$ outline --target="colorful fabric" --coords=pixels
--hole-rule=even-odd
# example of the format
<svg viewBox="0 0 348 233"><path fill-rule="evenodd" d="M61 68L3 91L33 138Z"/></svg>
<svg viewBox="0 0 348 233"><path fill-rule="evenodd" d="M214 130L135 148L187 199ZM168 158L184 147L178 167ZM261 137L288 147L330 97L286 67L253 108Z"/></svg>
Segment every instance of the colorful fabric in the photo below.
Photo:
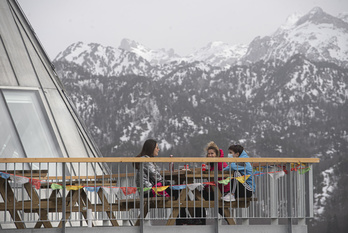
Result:
<svg viewBox="0 0 348 233"><path fill-rule="evenodd" d="M68 185L67 187L66 185L66 190L78 190L83 188L85 186L78 186L72 185Z"/></svg>
<svg viewBox="0 0 348 233"><path fill-rule="evenodd" d="M291 164L291 171L297 171L298 169L301 165L299 162L295 167L295 164Z"/></svg>
<svg viewBox="0 0 348 233"><path fill-rule="evenodd" d="M312 169L309 167L306 168L300 169L299 172L300 174L304 174Z"/></svg>
<svg viewBox="0 0 348 233"><path fill-rule="evenodd" d="M245 181L249 178L247 177L242 176L240 172L238 171L234 171L234 176L235 178L232 185L232 193L234 194L236 193L236 189L238 182L244 186L246 190L248 190L252 192L253 192L253 188L246 182Z"/></svg>
<svg viewBox="0 0 348 233"><path fill-rule="evenodd" d="M234 178L237 180L241 183L244 184L246 181L250 176L251 175L243 176L244 175L237 177Z"/></svg>
<svg viewBox="0 0 348 233"><path fill-rule="evenodd" d="M170 186L162 186L162 184L163 183L159 182L153 187L152 188L152 192L154 196L162 196L169 197L169 195L165 190Z"/></svg>
<svg viewBox="0 0 348 233"><path fill-rule="evenodd" d="M11 174L10 177L11 180L18 184L23 184L28 183L30 179L26 177L21 176L17 176L16 174L16 176Z"/></svg>
<svg viewBox="0 0 348 233"><path fill-rule="evenodd" d="M161 187L153 187L152 189L157 196L163 196L167 197L171 196L165 191L169 186L163 186Z"/></svg>
<svg viewBox="0 0 348 233"><path fill-rule="evenodd" d="M152 187L145 187L144 189L143 187L143 192L145 192L152 189ZM138 188L139 193L140 192L140 188Z"/></svg>
<svg viewBox="0 0 348 233"><path fill-rule="evenodd" d="M31 178L30 183L35 186L36 189L40 189L41 185L41 180L36 179L32 179Z"/></svg>
<svg viewBox="0 0 348 233"><path fill-rule="evenodd" d="M263 173L259 171L255 171L253 174L253 175L258 176L262 176L266 173Z"/></svg>
<svg viewBox="0 0 348 233"><path fill-rule="evenodd" d="M157 193L158 192L162 192L166 190L169 186L164 186L160 187L156 187L158 188L154 187L152 189Z"/></svg>
<svg viewBox="0 0 348 233"><path fill-rule="evenodd" d="M111 187L103 186L105 187L101 187L103 188L103 192L107 193L109 195L113 194L117 195L119 193L120 189L119 187Z"/></svg>
<svg viewBox="0 0 348 233"><path fill-rule="evenodd" d="M263 171L264 169L264 167L258 167L254 168L256 171Z"/></svg>
<svg viewBox="0 0 348 233"><path fill-rule="evenodd" d="M98 192L100 188L101 187L84 187L86 191L93 192Z"/></svg>
<svg viewBox="0 0 348 233"><path fill-rule="evenodd" d="M10 176L11 175L6 173L0 172L0 176L5 179L8 179Z"/></svg>
<svg viewBox="0 0 348 233"><path fill-rule="evenodd" d="M230 184L230 182L232 178L230 177L227 178L223 180L219 180L218 183L220 184L227 185L229 182Z"/></svg>
<svg viewBox="0 0 348 233"><path fill-rule="evenodd" d="M51 186L52 189L55 190L59 189L63 189L63 186L55 183L52 183Z"/></svg>
<svg viewBox="0 0 348 233"><path fill-rule="evenodd" d="M286 175L287 173L288 175L288 171L286 170L286 166L283 166L282 168Z"/></svg>
<svg viewBox="0 0 348 233"><path fill-rule="evenodd" d="M188 189L192 191L193 190L197 188L203 188L203 184L201 183L194 183L192 184L187 184L187 187L190 188Z"/></svg>
<svg viewBox="0 0 348 233"><path fill-rule="evenodd" d="M216 186L215 182L203 182L203 184L208 185Z"/></svg>
<svg viewBox="0 0 348 233"><path fill-rule="evenodd" d="M277 179L282 177L286 174L285 173L284 171L276 171L278 172L270 173L269 174L272 178Z"/></svg>
<svg viewBox="0 0 348 233"><path fill-rule="evenodd" d="M146 187L142 190L145 192L152 189L153 194L159 196L170 196L166 191L170 186L174 190L181 190L186 188L193 190L197 188L201 188L205 185L216 186L215 182L210 182L196 183L184 185L164 186L159 182L154 186L150 187ZM78 190L84 188L88 191L93 192L98 192L100 188L103 188L103 191L109 194L113 193L118 195L120 188L125 195L135 194L139 188L135 187L110 187L106 186L100 187L77 186L73 185L69 185L65 187L68 190ZM36 189L40 189L42 182L48 182L46 181L42 181L38 179L34 179L17 175L9 174L4 172L0 172L0 177L4 179L10 179L18 184L24 184L30 182ZM259 171L256 171L252 174L255 175L261 176L265 174L268 174L274 178L277 179L283 176L288 173L285 166L277 166L284 170L280 171L272 172L267 172L263 173ZM305 174L306 172L310 171L310 167L305 167L305 164L292 164L292 171L297 171L301 174ZM240 182L240 183L249 185L248 181L253 179L249 178L253 175L244 175L240 174L242 175L234 178ZM226 186L234 177L230 177L218 181L218 183ZM51 183L50 186L53 190L62 189L64 188L61 184ZM240 173L244 172L241 169Z"/></svg>
<svg viewBox="0 0 348 233"><path fill-rule="evenodd" d="M137 188L135 187L120 187L120 188L123 192L125 195L135 194L137 190Z"/></svg>
<svg viewBox="0 0 348 233"><path fill-rule="evenodd" d="M181 190L186 188L186 185L176 185L171 187L173 188L171 189L176 190Z"/></svg>

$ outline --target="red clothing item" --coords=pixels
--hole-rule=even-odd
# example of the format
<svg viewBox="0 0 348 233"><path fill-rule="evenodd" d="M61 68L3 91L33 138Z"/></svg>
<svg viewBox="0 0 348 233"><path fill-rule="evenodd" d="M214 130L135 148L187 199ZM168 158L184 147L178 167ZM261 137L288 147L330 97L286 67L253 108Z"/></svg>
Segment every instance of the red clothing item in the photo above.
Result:
<svg viewBox="0 0 348 233"><path fill-rule="evenodd" d="M222 189L224 193L229 192L230 190L230 184L225 185L225 186L221 184L218 185L221 191ZM218 170L220 174L223 169L224 168L228 166L229 165L225 162L219 162L218 165ZM223 158L224 156L223 150L221 148L220 150L220 157ZM210 171L214 171L214 166L212 165L210 165ZM218 180L222 180L222 178L218 178ZM226 173L225 171L224 175Z"/></svg>

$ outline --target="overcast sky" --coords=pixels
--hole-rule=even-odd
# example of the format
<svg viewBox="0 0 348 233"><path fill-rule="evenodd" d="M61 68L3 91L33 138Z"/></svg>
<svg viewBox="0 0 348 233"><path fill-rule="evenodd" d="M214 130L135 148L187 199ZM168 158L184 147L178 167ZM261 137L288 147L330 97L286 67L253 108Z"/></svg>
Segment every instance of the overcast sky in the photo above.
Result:
<svg viewBox="0 0 348 233"><path fill-rule="evenodd" d="M182 56L187 55L195 50L205 46L212 41L221 41L231 44L248 44L257 36L264 36L272 34L279 26L285 22L288 16L296 12L305 14L317 5L326 12L334 16L342 12L348 12L348 0L208 0L84 0L18 0L18 1L50 58L52 59L71 44L80 41L88 43L93 42L107 46L118 47L123 38L128 38L136 41L152 49L173 48L177 54Z"/></svg>

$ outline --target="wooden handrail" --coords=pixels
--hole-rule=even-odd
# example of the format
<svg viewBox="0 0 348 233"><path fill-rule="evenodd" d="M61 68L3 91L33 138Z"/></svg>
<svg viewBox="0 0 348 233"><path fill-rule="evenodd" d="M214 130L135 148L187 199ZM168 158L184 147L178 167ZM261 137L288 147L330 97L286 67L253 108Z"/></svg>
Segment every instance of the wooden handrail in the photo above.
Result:
<svg viewBox="0 0 348 233"><path fill-rule="evenodd" d="M0 170L0 172L5 172L9 174L15 174L19 176L32 177L37 178L46 177L48 173L48 170L44 169L42 170L10 170L4 171L6 170Z"/></svg>
<svg viewBox="0 0 348 233"><path fill-rule="evenodd" d="M69 163L107 163L118 162L116 163L135 162L182 162L180 163L189 162L198 162L202 163L221 162L239 162L262 163L272 163L276 164L287 163L319 163L321 159L317 158L218 158L196 157L171 157L173 158L165 157L146 158L134 157L112 157L90 158L86 158L80 157L82 158L0 158L0 163L64 163L62 162Z"/></svg>

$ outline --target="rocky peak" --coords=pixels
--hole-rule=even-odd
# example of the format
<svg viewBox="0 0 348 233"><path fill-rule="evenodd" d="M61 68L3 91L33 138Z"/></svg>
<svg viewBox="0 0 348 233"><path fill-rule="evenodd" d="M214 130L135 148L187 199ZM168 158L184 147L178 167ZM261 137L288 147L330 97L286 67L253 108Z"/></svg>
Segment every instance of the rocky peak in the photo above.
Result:
<svg viewBox="0 0 348 233"><path fill-rule="evenodd" d="M284 24L280 26L279 30L287 30L293 27L294 27L294 26L299 19L304 15L300 13L295 13L291 15L287 17L287 18Z"/></svg>
<svg viewBox="0 0 348 233"><path fill-rule="evenodd" d="M342 13L341 13L336 17L342 20L347 23L348 23L348 12L344 12Z"/></svg>
<svg viewBox="0 0 348 233"><path fill-rule="evenodd" d="M121 49L131 52L132 52L134 48L135 49L139 48L140 46L143 47L144 47L144 46L136 42L136 41L125 38L123 39L122 40L120 44L119 49Z"/></svg>
<svg viewBox="0 0 348 233"><path fill-rule="evenodd" d="M281 26L273 35L261 38L259 37L254 39L250 44L247 53L242 59L242 61L249 62L257 62L258 60L279 59L285 62L292 56L296 54L302 54L309 59L315 61L329 61L341 66L346 67L348 64L346 60L348 52L348 24L341 19L330 15L326 13L320 8L316 7L302 17L298 15L293 15L288 18L286 23Z"/></svg>
<svg viewBox="0 0 348 233"><path fill-rule="evenodd" d="M325 12L319 7L315 7L309 12L298 20L296 24L297 27L306 23L311 23L316 25L323 24L331 24L338 28L341 28L348 29L348 24L344 21L341 19L330 15Z"/></svg>

